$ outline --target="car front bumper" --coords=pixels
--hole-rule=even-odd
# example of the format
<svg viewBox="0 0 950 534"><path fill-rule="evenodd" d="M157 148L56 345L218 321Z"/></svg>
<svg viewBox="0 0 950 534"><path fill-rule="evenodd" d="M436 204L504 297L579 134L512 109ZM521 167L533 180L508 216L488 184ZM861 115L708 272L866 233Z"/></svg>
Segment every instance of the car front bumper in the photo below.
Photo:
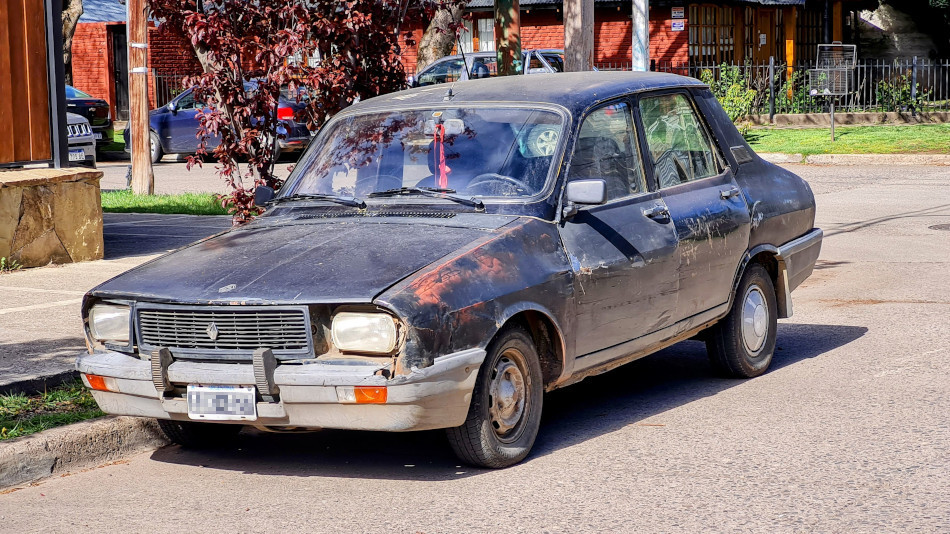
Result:
<svg viewBox="0 0 950 534"><path fill-rule="evenodd" d="M72 143L68 144L68 152L75 152L79 150L83 150L83 160L75 160L70 157L69 162L70 165L85 165L94 168L96 167L96 145L90 136L88 143Z"/></svg>
<svg viewBox="0 0 950 534"><path fill-rule="evenodd" d="M266 427L291 427L391 431L409 431L460 426L466 418L478 370L485 357L485 350L471 349L436 358L432 366L422 369L413 368L410 374L389 379L375 373L384 367L374 363L347 365L317 362L281 364L274 371L272 379L281 392L275 402L257 402L257 420L226 422ZM76 367L84 376L88 374L110 378L110 391L93 390L92 394L102 410L109 414L151 417L163 419L189 420L187 402L183 396L171 397L160 395L154 385L151 361L110 351L78 356ZM209 363L178 360L167 367L167 380L174 384L254 386L255 382L254 366L250 363ZM382 404L356 404L339 401L338 388L354 386L387 387L387 401Z"/></svg>

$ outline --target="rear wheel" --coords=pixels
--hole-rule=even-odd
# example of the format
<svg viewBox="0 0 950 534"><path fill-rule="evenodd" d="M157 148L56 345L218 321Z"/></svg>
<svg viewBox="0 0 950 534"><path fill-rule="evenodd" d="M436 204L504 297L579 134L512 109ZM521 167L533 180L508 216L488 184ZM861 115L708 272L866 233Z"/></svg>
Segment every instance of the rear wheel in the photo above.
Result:
<svg viewBox="0 0 950 534"><path fill-rule="evenodd" d="M186 448L213 448L225 446L233 442L243 426L235 424L221 424L158 419L158 423L160 428L169 440Z"/></svg>
<svg viewBox="0 0 950 534"><path fill-rule="evenodd" d="M529 334L521 326L512 326L501 332L489 346L488 352L478 374L467 419L462 426L446 430L449 441L456 455L464 462L481 467L500 468L518 463L528 455L536 438L540 424L543 396L542 375L537 351Z"/></svg>
<svg viewBox="0 0 950 534"><path fill-rule="evenodd" d="M730 313L719 323L709 330L706 341L707 351L714 367L725 376L743 378L750 378L763 374L768 368L772 359L776 342L777 318L777 307L773 283L766 269L761 264L752 264L746 270L738 286Z"/></svg>

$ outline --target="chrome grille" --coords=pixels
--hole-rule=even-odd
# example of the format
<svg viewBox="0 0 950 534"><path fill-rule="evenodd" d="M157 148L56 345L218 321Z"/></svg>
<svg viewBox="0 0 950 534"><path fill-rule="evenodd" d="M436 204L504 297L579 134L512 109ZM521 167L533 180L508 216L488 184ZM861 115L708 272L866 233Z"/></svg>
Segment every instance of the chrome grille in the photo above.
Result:
<svg viewBox="0 0 950 534"><path fill-rule="evenodd" d="M89 127L86 123L77 123L73 124L67 125L67 131L68 137L78 137L91 135L91 131Z"/></svg>
<svg viewBox="0 0 950 534"><path fill-rule="evenodd" d="M175 352L196 352L213 358L216 354L245 353L248 357L256 348L267 347L277 352L305 354L310 354L309 322L305 308L281 309L256 307L249 309L195 307L185 308L138 309L139 344L143 348L166 347Z"/></svg>

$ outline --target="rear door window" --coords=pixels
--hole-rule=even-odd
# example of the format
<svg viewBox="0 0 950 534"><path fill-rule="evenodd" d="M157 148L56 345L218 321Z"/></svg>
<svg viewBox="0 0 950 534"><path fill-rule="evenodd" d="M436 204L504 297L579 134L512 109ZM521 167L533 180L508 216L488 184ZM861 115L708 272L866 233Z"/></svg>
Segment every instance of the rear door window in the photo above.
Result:
<svg viewBox="0 0 950 534"><path fill-rule="evenodd" d="M687 96L680 93L641 97L639 107L645 135L659 188L664 188L720 174L723 170L711 139Z"/></svg>

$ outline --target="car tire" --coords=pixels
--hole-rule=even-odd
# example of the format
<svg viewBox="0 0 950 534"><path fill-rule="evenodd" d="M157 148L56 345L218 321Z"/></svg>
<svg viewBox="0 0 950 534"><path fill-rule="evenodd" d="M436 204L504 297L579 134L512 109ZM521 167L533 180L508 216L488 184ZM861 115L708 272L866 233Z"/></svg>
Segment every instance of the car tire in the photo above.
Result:
<svg viewBox="0 0 950 534"><path fill-rule="evenodd" d="M213 448L231 444L244 426L235 424L223 424L157 419L160 428L169 440L186 448Z"/></svg>
<svg viewBox="0 0 950 534"><path fill-rule="evenodd" d="M152 163L158 163L162 158L164 154L158 134L155 132L150 130L149 134L150 140L150 154Z"/></svg>
<svg viewBox="0 0 950 534"><path fill-rule="evenodd" d="M768 368L772 359L776 343L777 321L777 307L774 286L767 270L759 263L748 265L736 290L731 310L727 316L707 332L706 339L707 351L713 366L719 373L727 377L750 378L763 374Z"/></svg>
<svg viewBox="0 0 950 534"><path fill-rule="evenodd" d="M558 129L550 126L542 125L538 125L532 129L526 140L526 146L530 155L534 157L543 157L553 155L556 150L560 135Z"/></svg>
<svg viewBox="0 0 950 534"><path fill-rule="evenodd" d="M537 350L528 332L522 326L510 326L501 332L489 345L486 357L478 373L468 414L464 424L458 427L447 429L448 440L454 452L462 461L475 466L490 468L503 468L518 463L528 455L535 441L540 425L543 397L542 375Z"/></svg>

